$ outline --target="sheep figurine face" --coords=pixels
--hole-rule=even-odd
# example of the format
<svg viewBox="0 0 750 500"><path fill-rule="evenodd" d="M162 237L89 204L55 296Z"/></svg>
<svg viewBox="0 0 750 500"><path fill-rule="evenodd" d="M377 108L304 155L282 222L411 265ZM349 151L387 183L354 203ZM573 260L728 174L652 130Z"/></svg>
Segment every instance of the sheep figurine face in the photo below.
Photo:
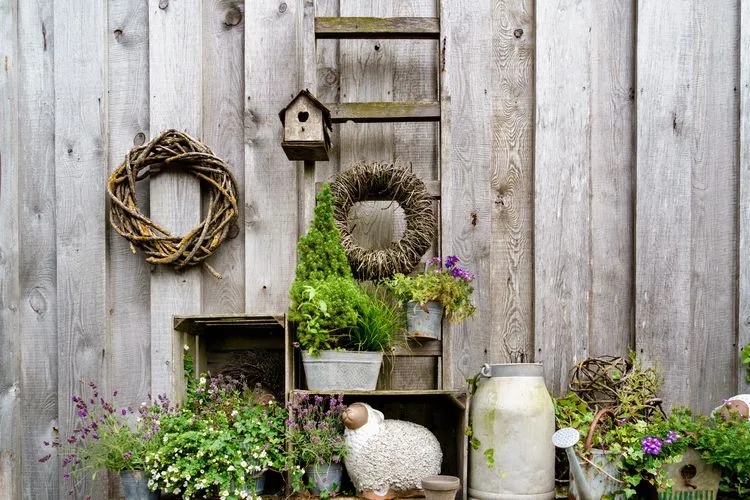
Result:
<svg viewBox="0 0 750 500"><path fill-rule="evenodd" d="M426 476L440 474L442 459L442 451L437 438L426 428L413 422L385 419L383 413L364 403L353 403L347 408L342 416L345 427L344 433L349 450L344 462L348 475L361 496L372 499L383 499L418 494L421 487L421 479Z"/></svg>

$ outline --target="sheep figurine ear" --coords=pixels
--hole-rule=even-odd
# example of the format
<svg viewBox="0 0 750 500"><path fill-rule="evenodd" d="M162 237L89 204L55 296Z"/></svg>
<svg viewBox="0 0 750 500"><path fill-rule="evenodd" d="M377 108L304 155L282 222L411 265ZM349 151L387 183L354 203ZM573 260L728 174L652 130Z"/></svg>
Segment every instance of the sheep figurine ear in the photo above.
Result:
<svg viewBox="0 0 750 500"><path fill-rule="evenodd" d="M380 423L380 422L384 421L384 414L380 411L376 409L374 409L368 405L368 412L370 413L370 417L368 417L368 421ZM371 418L374 414L375 418Z"/></svg>

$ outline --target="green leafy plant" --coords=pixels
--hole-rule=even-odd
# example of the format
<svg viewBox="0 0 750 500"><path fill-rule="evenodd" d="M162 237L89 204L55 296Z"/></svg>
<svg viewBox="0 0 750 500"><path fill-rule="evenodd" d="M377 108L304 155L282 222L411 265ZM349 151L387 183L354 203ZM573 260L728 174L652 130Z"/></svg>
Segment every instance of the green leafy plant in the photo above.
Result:
<svg viewBox="0 0 750 500"><path fill-rule="evenodd" d="M118 391L114 390L108 400L94 382L89 382L87 396L75 395L71 397L77 419L71 434L63 438L56 434L53 440L42 443L47 447L54 449L62 458L63 478L76 480L83 476L95 478L98 472L103 469L118 472L126 470L145 470L147 454L158 446L163 432L160 422L175 411L166 396L159 396L156 401L145 402L136 408L132 406L118 407L116 403ZM49 453L40 459L42 463L46 462L53 456Z"/></svg>
<svg viewBox="0 0 750 500"><path fill-rule="evenodd" d="M383 281L401 303L416 302L425 308L428 301L437 301L443 306L446 318L454 322L458 322L474 315L477 307L471 303L474 275L458 265L459 261L458 257L448 255L443 262L438 256L428 262L424 273L413 275L395 274L392 278L388 278Z"/></svg>
<svg viewBox="0 0 750 500"><path fill-rule="evenodd" d="M271 400L267 402L256 401L253 392L241 381L224 376L208 377L202 376L186 399L184 407L178 412L162 419L162 435L160 447L147 455L148 470L151 476L150 487L187 498L217 495L223 499L249 498L254 496L254 479L265 470L285 470L287 463L285 448L285 428L286 410Z"/></svg>
<svg viewBox="0 0 750 500"><path fill-rule="evenodd" d="M747 344L742 348L741 353L741 364L745 366L746 372L745 378L746 382L750 383L750 344Z"/></svg>
<svg viewBox="0 0 750 500"><path fill-rule="evenodd" d="M288 457L289 463L288 467L292 490L297 493L305 488L303 478L306 467L316 464L342 463L348 450L344 436L342 414L345 408L342 395L312 395L306 392L295 392L287 404L288 418L286 422L286 434L290 448Z"/></svg>

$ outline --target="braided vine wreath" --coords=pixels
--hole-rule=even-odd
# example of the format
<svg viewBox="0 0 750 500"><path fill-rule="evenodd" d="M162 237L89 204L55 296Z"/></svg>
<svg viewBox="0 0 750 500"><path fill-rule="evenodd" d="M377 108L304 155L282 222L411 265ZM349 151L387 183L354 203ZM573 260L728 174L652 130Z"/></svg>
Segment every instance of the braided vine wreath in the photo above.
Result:
<svg viewBox="0 0 750 500"><path fill-rule="evenodd" d="M391 163L379 163L360 163L338 174L330 186L334 199L334 217L335 223L341 234L341 241L353 272L361 280L377 280L391 276L396 273L409 274L420 261L421 257L430 247L436 235L437 227L433 212L433 202L423 182L409 170ZM396 201L403 208L406 225L405 233L399 241L393 242L385 249L365 249L358 245L352 236L347 223L350 210L358 202L383 199Z"/></svg>
<svg viewBox="0 0 750 500"><path fill-rule="evenodd" d="M153 264L167 264L179 269L200 263L216 278L221 279L221 275L203 260L207 259L227 236L231 221L237 217L237 191L236 182L226 163L214 155L208 147L184 133L174 130L166 130L147 144L131 149L123 162L110 176L107 183L107 193L110 199L110 224L117 233L129 240L133 253L138 246L146 255L146 261ZM178 170L192 174L200 180L202 193L208 195L208 206L205 218L197 226L184 235L174 235L143 214L138 205L136 195L136 183L150 176L155 176L166 170Z"/></svg>

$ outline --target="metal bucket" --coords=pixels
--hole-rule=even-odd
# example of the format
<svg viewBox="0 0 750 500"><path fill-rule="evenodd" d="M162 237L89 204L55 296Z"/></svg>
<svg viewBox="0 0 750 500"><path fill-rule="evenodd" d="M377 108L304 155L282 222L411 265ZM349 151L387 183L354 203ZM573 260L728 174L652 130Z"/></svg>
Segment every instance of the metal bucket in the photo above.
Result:
<svg viewBox="0 0 750 500"><path fill-rule="evenodd" d="M316 391L330 390L334 391L343 390L375 390L382 362L383 352L351 351L322 351L315 357L306 352L301 353L308 389Z"/></svg>
<svg viewBox="0 0 750 500"><path fill-rule="evenodd" d="M433 301L429 301L425 304L426 310L417 302L406 302L407 322L407 329L409 336L417 338L435 339L440 340L442 336L441 331L442 321L444 308L439 302Z"/></svg>
<svg viewBox="0 0 750 500"><path fill-rule="evenodd" d="M544 383L542 365L537 363L516 363L483 365L477 389L470 402L472 434L481 442L478 449L470 449L468 487L468 496L473 499L510 500L542 500L553 499L555 495L555 449L551 439L555 429L553 402ZM488 464L488 454L494 461L493 465Z"/></svg>
<svg viewBox="0 0 750 500"><path fill-rule="evenodd" d="M612 499L612 494L616 491L621 490L623 486L617 466L618 455L611 452L598 449L589 450L590 455L589 462L580 460L583 476L590 490L597 498L601 498L604 494L609 495ZM577 499L580 498L576 489L576 482L575 477L571 474L569 492L569 498ZM624 494L619 494L613 497L616 500L621 500L625 498Z"/></svg>

